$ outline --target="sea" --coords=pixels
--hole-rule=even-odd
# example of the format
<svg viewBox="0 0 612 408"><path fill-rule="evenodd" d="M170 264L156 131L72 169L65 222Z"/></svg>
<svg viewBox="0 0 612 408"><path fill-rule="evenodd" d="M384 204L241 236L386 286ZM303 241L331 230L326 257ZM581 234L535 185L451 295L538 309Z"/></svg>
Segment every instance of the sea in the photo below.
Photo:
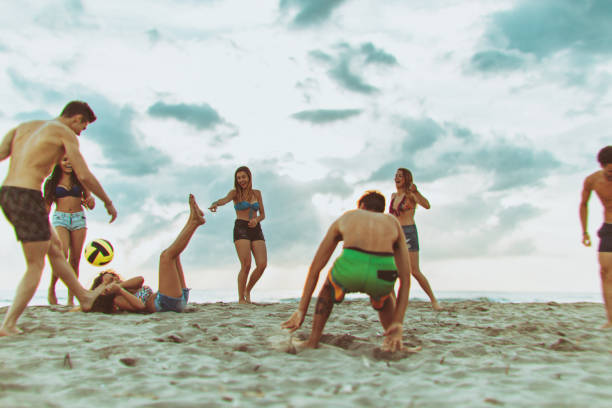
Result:
<svg viewBox="0 0 612 408"><path fill-rule="evenodd" d="M497 292L475 291L436 291L436 296L440 302L454 302L466 300L476 300L503 303L544 303L548 302L567 303L584 302L603 303L601 292L590 293L586 292ZM218 290L210 289L203 290L199 289L191 289L189 301L193 303L237 302L237 295L235 290L222 289ZM252 299L255 303L299 303L301 293L294 290L257 291L253 290ZM14 298L15 289L0 289L0 307L9 306ZM38 290L28 305L47 305L46 290ZM66 304L67 294L65 290L58 285L57 295L59 304ZM428 301L426 294L413 291L410 297L410 301ZM367 299L366 295L358 294L348 294L346 299Z"/></svg>

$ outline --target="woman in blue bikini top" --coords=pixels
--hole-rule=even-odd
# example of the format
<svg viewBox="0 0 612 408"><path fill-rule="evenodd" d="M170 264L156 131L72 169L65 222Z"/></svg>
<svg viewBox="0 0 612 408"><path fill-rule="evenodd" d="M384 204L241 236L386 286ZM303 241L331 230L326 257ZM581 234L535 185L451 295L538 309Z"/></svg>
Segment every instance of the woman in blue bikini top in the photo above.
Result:
<svg viewBox="0 0 612 408"><path fill-rule="evenodd" d="M234 225L233 238L239 260L241 265L238 277L238 303L251 303L250 293L253 287L262 275L267 265L267 252L264 238L260 223L266 217L261 192L252 188L252 175L247 166L241 166L236 170L234 178L234 188L224 197L213 202L209 208L210 212L216 212L217 208L233 201L237 217ZM255 259L256 267L249 276L251 265L251 253Z"/></svg>

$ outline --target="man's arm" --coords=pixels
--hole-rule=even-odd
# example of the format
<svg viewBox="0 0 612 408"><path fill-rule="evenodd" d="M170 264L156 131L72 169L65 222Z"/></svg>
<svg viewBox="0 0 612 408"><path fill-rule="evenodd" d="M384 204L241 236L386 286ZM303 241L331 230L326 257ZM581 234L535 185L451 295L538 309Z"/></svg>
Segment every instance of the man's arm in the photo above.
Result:
<svg viewBox="0 0 612 408"><path fill-rule="evenodd" d="M337 245L342 240L337 219L330 227L318 248L310 267L304 287L302 296L297 310L288 321L284 322L281 326L288 329L293 332L299 328L303 322L305 316L314 291L316 287L319 278L320 272L326 265L334 251Z"/></svg>
<svg viewBox="0 0 612 408"><path fill-rule="evenodd" d="M89 169L79 150L78 141L75 135L67 132L62 135L66 154L73 168L75 174L84 187L103 201L106 209L111 218L110 222L113 222L117 216L117 212L112 202L97 179Z"/></svg>
<svg viewBox="0 0 612 408"><path fill-rule="evenodd" d="M4 160L10 156L12 151L12 143L16 133L16 128L12 128L5 136L0 144L0 161Z"/></svg>
<svg viewBox="0 0 612 408"><path fill-rule="evenodd" d="M593 188L592 184L591 175L585 179L581 196L581 200L579 208L579 213L582 230L583 234L582 241L583 245L587 246L591 245L590 237L588 233L588 202Z"/></svg>

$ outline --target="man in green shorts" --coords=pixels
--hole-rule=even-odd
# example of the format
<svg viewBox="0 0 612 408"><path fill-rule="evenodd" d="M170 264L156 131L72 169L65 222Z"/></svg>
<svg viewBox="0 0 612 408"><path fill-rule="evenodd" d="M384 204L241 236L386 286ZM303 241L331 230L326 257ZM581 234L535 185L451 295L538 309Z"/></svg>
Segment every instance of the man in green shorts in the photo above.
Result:
<svg viewBox="0 0 612 408"><path fill-rule="evenodd" d="M322 241L313 259L305 284L298 310L281 326L293 332L302 325L321 271L327 263L339 242L344 240L344 247L342 253L335 261L318 296L311 335L304 346L316 348L335 302L341 302L346 292L361 292L369 295L373 306L378 312L386 337L383 343L383 350L395 351L402 349L402 323L407 306L410 284L410 272L409 253L400 224L394 216L383 213L385 208L385 197L378 192L368 191L358 201L358 209L347 211L332 224ZM400 282L397 300L397 305L393 295L394 285L398 277Z"/></svg>

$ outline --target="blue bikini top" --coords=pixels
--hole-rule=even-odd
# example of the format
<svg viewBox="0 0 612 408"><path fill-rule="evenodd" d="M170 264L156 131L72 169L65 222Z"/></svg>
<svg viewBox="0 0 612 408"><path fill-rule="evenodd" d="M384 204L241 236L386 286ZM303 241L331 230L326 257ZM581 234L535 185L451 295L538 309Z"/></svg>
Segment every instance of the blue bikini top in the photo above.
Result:
<svg viewBox="0 0 612 408"><path fill-rule="evenodd" d="M234 204L234 206L237 211L250 209L249 210L249 219L253 219L253 214L257 212L258 211L260 207L258 202L251 203L248 201L242 201Z"/></svg>
<svg viewBox="0 0 612 408"><path fill-rule="evenodd" d="M70 190L68 190L62 186L57 186L55 190L55 195L56 199L65 197L69 196L74 197L78 197L76 198L82 197L82 189L78 184L74 184Z"/></svg>
<svg viewBox="0 0 612 408"><path fill-rule="evenodd" d="M241 202L237 202L234 206L236 210L245 210L250 209L254 211L258 211L259 209L259 203L257 202L251 203L248 201L242 201Z"/></svg>

